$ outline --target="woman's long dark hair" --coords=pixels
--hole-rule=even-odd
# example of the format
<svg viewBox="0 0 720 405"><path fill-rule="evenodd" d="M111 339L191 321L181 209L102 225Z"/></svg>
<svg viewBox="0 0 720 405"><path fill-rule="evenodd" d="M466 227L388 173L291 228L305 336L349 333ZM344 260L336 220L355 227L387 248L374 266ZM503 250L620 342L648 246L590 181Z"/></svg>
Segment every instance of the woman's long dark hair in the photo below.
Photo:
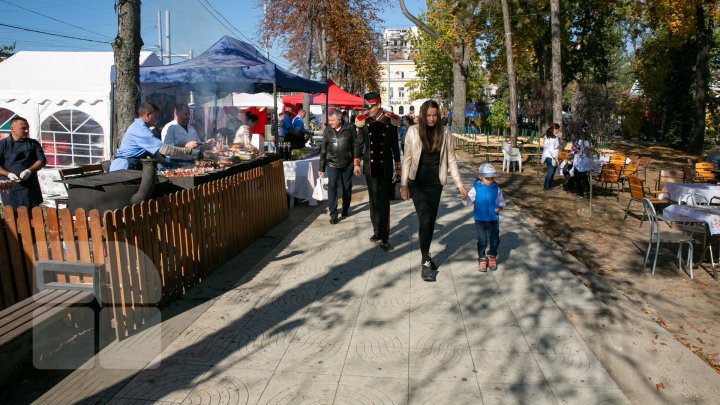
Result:
<svg viewBox="0 0 720 405"><path fill-rule="evenodd" d="M440 112L438 103L433 100L427 100L421 105L419 113L419 125L418 123L419 134L423 147L423 152L438 152L441 148L443 137L443 132L442 125L440 121ZM427 112L429 108L435 108L438 112L438 116L434 127L427 127ZM428 139L428 131L432 131L432 146Z"/></svg>
<svg viewBox="0 0 720 405"><path fill-rule="evenodd" d="M553 127L554 126L549 126L551 127L547 128L545 135L546 138L557 138L557 137L554 132Z"/></svg>

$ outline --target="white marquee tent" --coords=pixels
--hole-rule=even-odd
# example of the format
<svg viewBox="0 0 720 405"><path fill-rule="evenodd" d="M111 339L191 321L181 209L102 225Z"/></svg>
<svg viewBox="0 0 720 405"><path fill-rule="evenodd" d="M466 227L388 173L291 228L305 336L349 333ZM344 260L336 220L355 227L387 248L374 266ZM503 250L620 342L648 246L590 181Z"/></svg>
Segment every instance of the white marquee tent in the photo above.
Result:
<svg viewBox="0 0 720 405"><path fill-rule="evenodd" d="M21 51L0 63L0 108L8 110L14 114L25 117L29 121L31 136L43 142L50 140L40 135L41 131L46 132L57 129L48 120L52 118L59 120L71 134L81 122L72 122L80 117L62 122L64 117L71 116L66 111L81 112L97 123L98 128L93 128L92 134L100 130L103 135L110 134L110 104L111 90L110 71L114 61L112 52L49 52ZM150 52L142 52L140 58L141 66L156 66L161 64L160 58ZM4 116L0 116L0 131L7 133L8 111ZM105 159L109 150L109 136L104 136Z"/></svg>
<svg viewBox="0 0 720 405"><path fill-rule="evenodd" d="M109 158L110 151L111 105L111 67L114 63L113 52L57 52L21 51L0 63L0 138L9 133L9 120L16 115L27 118L30 128L30 136L41 142L48 158L48 168L81 165ZM159 58L151 52L141 52L140 59L141 66L156 66L162 64ZM43 181L43 191L49 193L65 191L61 185Z"/></svg>

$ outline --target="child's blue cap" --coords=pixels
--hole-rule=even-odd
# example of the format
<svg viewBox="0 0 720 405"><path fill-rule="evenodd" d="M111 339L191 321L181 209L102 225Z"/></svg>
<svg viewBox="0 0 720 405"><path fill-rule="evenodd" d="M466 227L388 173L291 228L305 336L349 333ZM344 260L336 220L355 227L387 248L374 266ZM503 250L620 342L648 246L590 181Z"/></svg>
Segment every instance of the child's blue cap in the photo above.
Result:
<svg viewBox="0 0 720 405"><path fill-rule="evenodd" d="M493 165L489 163L485 163L481 165L480 166L478 170L480 175L484 177L495 177L497 176L497 172Z"/></svg>

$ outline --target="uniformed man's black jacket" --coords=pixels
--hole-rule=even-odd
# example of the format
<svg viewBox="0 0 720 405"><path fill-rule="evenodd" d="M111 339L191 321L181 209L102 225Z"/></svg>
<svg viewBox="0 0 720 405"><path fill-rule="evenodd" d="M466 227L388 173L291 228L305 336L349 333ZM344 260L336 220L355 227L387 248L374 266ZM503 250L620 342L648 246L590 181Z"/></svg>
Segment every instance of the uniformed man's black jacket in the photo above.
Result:
<svg viewBox="0 0 720 405"><path fill-rule="evenodd" d="M357 130L355 149L355 159L363 161L363 171L366 176L392 178L396 170L400 165L400 151L398 141L398 131L399 117L389 112L385 112L377 119L364 114L357 117L355 123Z"/></svg>
<svg viewBox="0 0 720 405"><path fill-rule="evenodd" d="M355 129L350 123L344 123L338 131L336 131L328 125L323 134L323 139L320 150L319 170L325 172L327 166L338 168L344 168L353 163L354 153Z"/></svg>

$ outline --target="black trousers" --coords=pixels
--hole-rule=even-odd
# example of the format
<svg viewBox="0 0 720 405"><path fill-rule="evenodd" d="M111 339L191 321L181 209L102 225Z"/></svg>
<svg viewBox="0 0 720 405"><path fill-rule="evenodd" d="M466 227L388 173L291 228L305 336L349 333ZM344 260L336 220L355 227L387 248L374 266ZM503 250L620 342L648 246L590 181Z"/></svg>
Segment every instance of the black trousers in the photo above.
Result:
<svg viewBox="0 0 720 405"><path fill-rule="evenodd" d="M365 176L368 189L371 221L373 226L374 235L386 243L389 238L389 227L390 199L392 188L392 179L388 177L379 177Z"/></svg>
<svg viewBox="0 0 720 405"><path fill-rule="evenodd" d="M589 171L585 172L580 172L576 170L575 173L577 195L581 196L589 194L590 187L589 180Z"/></svg>
<svg viewBox="0 0 720 405"><path fill-rule="evenodd" d="M337 194L338 184L341 188L342 204L342 212L347 213L349 209L351 201L352 182L353 170L353 165L351 164L343 168L336 168L329 166L327 167L328 185L328 205L330 216L333 218L337 218L337 200L338 198Z"/></svg>
<svg viewBox="0 0 720 405"><path fill-rule="evenodd" d="M421 254L421 262L423 263L430 259L429 252L437 216L441 193L443 186L440 184L428 184L420 183L410 180L409 185L413 203L418 217L419 227L418 225L419 242Z"/></svg>

